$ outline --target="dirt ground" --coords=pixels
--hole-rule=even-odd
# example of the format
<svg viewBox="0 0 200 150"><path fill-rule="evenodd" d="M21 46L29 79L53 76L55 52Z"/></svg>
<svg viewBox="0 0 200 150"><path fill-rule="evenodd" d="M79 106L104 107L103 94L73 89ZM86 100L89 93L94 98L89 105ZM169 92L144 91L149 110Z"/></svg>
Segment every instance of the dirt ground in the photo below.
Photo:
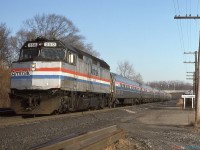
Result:
<svg viewBox="0 0 200 150"><path fill-rule="evenodd" d="M144 150L148 149L153 150L183 150L181 149L188 150L200 150L200 128L193 126L195 117L194 109L189 108L183 109L181 107L177 107L176 101L168 101L168 102L152 104L147 104L143 105L138 108L133 107L125 110L131 114L126 117L121 119L118 125L126 131L127 135L126 142L116 144L113 150L115 149L119 150L124 149L129 149ZM124 143L126 143L124 147L123 146Z"/></svg>

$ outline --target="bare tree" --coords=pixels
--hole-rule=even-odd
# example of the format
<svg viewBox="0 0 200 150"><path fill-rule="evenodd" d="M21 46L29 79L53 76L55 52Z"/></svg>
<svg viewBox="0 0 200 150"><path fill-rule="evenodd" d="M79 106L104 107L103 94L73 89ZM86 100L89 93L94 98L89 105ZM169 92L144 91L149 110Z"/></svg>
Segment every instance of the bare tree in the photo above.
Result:
<svg viewBox="0 0 200 150"><path fill-rule="evenodd" d="M133 65L128 62L130 61L125 61L123 62L118 62L117 71L117 73L123 76L123 77L127 77L127 78L131 79L135 76L135 72L133 68Z"/></svg>
<svg viewBox="0 0 200 150"><path fill-rule="evenodd" d="M126 77L137 82L141 84L143 83L143 80L141 74L135 72L135 71L132 64L131 65L129 61L124 61L122 62L118 62L117 71L117 73L123 76L124 77Z"/></svg>
<svg viewBox="0 0 200 150"><path fill-rule="evenodd" d="M7 107L9 107L9 98L7 93L9 92L10 78L10 69L7 67L10 65L12 53L9 44L10 46L10 31L7 27L5 23L1 23L0 26L0 108Z"/></svg>
<svg viewBox="0 0 200 150"><path fill-rule="evenodd" d="M144 82L141 74L140 73L136 73L136 75L134 77L134 81L139 82L137 83L143 84Z"/></svg>
<svg viewBox="0 0 200 150"><path fill-rule="evenodd" d="M27 40L33 39L37 36L34 35L34 33L26 31L22 29L18 31L14 37L13 35L10 39L10 45L13 52L12 57L12 59L13 61L18 59L20 50L23 45Z"/></svg>
<svg viewBox="0 0 200 150"><path fill-rule="evenodd" d="M41 15L36 15L31 19L27 19L24 23L24 30L31 33L35 36L34 38L38 37L39 36L43 36L49 39L57 39L64 40L69 39L74 36L77 36L77 34L79 31L70 20L69 20L64 16L54 14L50 14L48 15L45 14ZM78 38L80 38L79 36Z"/></svg>
<svg viewBox="0 0 200 150"><path fill-rule="evenodd" d="M91 44L86 44L84 50L85 51L93 55L93 56L100 57L100 53L93 49L93 45Z"/></svg>
<svg viewBox="0 0 200 150"><path fill-rule="evenodd" d="M41 15L36 15L32 18L25 21L24 20L23 27L17 33L15 37L12 37L12 47L19 53L19 49L25 41L34 39L40 36L42 36L48 39L57 39L62 41L62 42L89 53L94 56L99 56L99 52L98 54L95 50L94 51L92 45L84 43L84 37L78 34L80 32L79 31L71 21L64 16L54 14L50 14L48 15L45 14Z"/></svg>
<svg viewBox="0 0 200 150"><path fill-rule="evenodd" d="M10 46L10 39L9 34L10 36L10 31L7 27L5 23L1 23L3 24L0 24L0 58L1 66L8 65L10 64L11 56L12 56Z"/></svg>

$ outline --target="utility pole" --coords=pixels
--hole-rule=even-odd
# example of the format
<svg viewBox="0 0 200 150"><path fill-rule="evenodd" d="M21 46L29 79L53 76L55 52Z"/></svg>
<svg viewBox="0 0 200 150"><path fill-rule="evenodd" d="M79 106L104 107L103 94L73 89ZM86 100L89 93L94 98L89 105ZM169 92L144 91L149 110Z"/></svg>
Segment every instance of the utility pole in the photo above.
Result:
<svg viewBox="0 0 200 150"><path fill-rule="evenodd" d="M193 83L194 81L195 84L194 90L195 92L194 93L195 97L195 101L197 101L198 85L198 62L196 59L197 63L195 65L195 72L185 72L188 73L192 73L194 77Z"/></svg>
<svg viewBox="0 0 200 150"><path fill-rule="evenodd" d="M198 68L197 55L197 51L194 52L184 52L184 54L194 54L195 56L195 61L193 62L183 62L186 63L194 63L195 65L195 71L193 72L186 72L189 73L193 73L192 77L193 75L193 92L195 96L196 94L195 101L197 101L197 92L198 94L197 89L198 83L197 85L198 75Z"/></svg>
<svg viewBox="0 0 200 150"><path fill-rule="evenodd" d="M199 55L197 51L195 51L195 63L196 61L195 66L195 70L194 74L195 78L194 81L195 79L195 104L197 104L197 99L199 93L198 92L199 80L198 73L199 75L199 70L198 63L199 65L198 58L199 56L197 55ZM197 105L196 106L195 110L196 108L197 110Z"/></svg>
<svg viewBox="0 0 200 150"><path fill-rule="evenodd" d="M197 71L198 77L198 81L196 83L198 84L197 89L197 95L194 96L198 97L196 99L195 116L195 122L196 126L198 124L200 124L200 83L199 85L200 81L199 82L200 78L200 68L199 70L200 66L200 60L199 62L200 58L200 53L199 55L200 49L200 40L199 38L199 42L198 57L198 65L197 69L198 67L198 73ZM196 15L198 16L190 16L192 15L187 16L186 14L186 16L182 16L178 15L180 16L175 16L174 19L200 19L200 16Z"/></svg>
<svg viewBox="0 0 200 150"><path fill-rule="evenodd" d="M195 72L191 72L194 74L192 75L185 75L188 77L185 79L189 80L193 80L193 92L194 96L196 94L196 90L195 87L196 89L195 85L196 87L195 83L196 85L195 81Z"/></svg>
<svg viewBox="0 0 200 150"><path fill-rule="evenodd" d="M197 74L198 78L197 85L198 83L197 90L197 97L196 106L195 111L196 109L195 118L195 124L199 124L200 122L200 33L199 35L199 40L198 55L198 68L197 66L198 71Z"/></svg>

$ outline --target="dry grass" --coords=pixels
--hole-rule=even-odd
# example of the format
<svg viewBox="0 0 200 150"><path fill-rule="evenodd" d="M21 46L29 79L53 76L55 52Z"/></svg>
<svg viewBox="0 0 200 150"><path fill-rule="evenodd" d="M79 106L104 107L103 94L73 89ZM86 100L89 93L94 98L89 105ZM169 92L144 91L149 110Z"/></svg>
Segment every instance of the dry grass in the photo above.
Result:
<svg viewBox="0 0 200 150"><path fill-rule="evenodd" d="M7 107L11 106L10 105L9 94L8 96L10 85L10 69L2 67L1 63L0 66L0 108Z"/></svg>
<svg viewBox="0 0 200 150"><path fill-rule="evenodd" d="M129 150L131 146L131 142L129 140L123 139L121 139L118 141L119 142L114 145L112 145L105 149L106 150L119 150L124 149L125 150Z"/></svg>
<svg viewBox="0 0 200 150"><path fill-rule="evenodd" d="M103 150L136 150L141 149L139 150L144 150L146 149L145 145L131 138L127 139L120 139L117 143L110 146Z"/></svg>

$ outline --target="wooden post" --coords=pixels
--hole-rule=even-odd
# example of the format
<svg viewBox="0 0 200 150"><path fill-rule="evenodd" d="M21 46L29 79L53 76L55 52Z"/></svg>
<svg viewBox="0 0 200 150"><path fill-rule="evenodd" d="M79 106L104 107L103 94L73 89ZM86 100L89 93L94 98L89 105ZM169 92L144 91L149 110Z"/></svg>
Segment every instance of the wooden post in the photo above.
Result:
<svg viewBox="0 0 200 150"><path fill-rule="evenodd" d="M194 108L193 103L194 105L194 98L192 98L192 110Z"/></svg>

